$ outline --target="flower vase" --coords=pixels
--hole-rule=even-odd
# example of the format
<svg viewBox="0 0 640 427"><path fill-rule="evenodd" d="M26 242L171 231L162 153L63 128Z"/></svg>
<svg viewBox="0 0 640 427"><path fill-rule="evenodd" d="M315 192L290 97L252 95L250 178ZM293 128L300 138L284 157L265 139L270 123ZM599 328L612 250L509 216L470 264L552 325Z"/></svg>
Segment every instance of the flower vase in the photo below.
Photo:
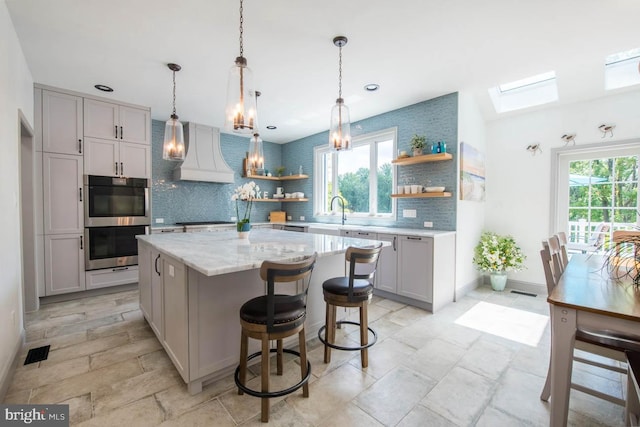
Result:
<svg viewBox="0 0 640 427"><path fill-rule="evenodd" d="M241 239L248 239L250 230L251 230L251 224L247 222L242 222L244 223L238 223L237 225L238 237Z"/></svg>
<svg viewBox="0 0 640 427"><path fill-rule="evenodd" d="M506 272L497 272L495 273L491 273L490 276L490 280L492 288L495 291L503 291L505 288L507 279L507 275Z"/></svg>

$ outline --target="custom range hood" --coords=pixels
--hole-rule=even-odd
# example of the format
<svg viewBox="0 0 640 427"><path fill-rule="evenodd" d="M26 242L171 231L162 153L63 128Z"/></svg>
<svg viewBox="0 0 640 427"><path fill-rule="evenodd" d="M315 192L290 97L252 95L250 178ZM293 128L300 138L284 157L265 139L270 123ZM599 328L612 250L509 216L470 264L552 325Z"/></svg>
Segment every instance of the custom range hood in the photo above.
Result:
<svg viewBox="0 0 640 427"><path fill-rule="evenodd" d="M186 148L186 156L184 162L177 166L174 172L174 179L178 180L201 181L207 182L230 183L234 183L234 173L225 161L222 155L220 143L220 132L218 128L208 126L189 122L184 124L184 136Z"/></svg>

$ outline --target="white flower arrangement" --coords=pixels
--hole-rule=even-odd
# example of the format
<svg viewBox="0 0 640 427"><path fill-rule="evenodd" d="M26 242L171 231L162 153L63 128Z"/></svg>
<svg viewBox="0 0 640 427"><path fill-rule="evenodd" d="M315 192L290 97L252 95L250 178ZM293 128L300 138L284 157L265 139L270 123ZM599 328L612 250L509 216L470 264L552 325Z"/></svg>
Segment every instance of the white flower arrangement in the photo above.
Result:
<svg viewBox="0 0 640 427"><path fill-rule="evenodd" d="M519 271L525 268L524 263L526 257L516 243L512 236L500 236L491 232L484 232L482 235L478 244L475 248L473 262L481 272L496 273L514 271Z"/></svg>
<svg viewBox="0 0 640 427"><path fill-rule="evenodd" d="M233 195L231 196L231 200L236 202L237 231L245 231L245 229L250 227L244 225L246 224L250 224L250 219L252 204L254 199L257 198L260 190L259 186L253 181L251 181L236 188ZM244 216L240 219L238 201L243 201L247 202L244 213Z"/></svg>

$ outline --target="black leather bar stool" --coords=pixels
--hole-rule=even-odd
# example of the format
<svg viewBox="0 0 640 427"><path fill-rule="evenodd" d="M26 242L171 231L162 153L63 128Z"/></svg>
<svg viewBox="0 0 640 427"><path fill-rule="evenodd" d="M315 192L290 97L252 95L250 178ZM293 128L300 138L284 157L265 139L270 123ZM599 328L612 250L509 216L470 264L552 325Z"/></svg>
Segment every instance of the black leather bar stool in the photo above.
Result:
<svg viewBox="0 0 640 427"><path fill-rule="evenodd" d="M309 397L308 382L311 372L311 365L307 360L304 324L306 317L306 300L309 283L317 256L315 253L299 262L289 263L278 263L266 261L261 265L260 276L267 283L267 294L250 300L240 308L240 319L242 328L241 341L240 362L235 372L235 381L240 395L244 393L261 398L261 422L269 422L269 398L287 395L303 387L303 397ZM277 374L282 376L283 366L282 356L284 352L296 355L300 358L301 374L302 381L286 389L277 391L269 391L269 363L270 353L277 353ZM246 388L247 361L261 356L261 391ZM287 283L296 282L297 289L302 289L301 293L294 295L275 294L275 283ZM289 349L283 349L282 339L297 334L299 338L299 352ZM261 351L248 355L248 338L261 340ZM277 348L270 349L271 340L277 340Z"/></svg>
<svg viewBox="0 0 640 427"><path fill-rule="evenodd" d="M329 364L331 357L331 349L361 352L361 363L363 368L368 367L368 348L374 345L377 340L377 334L368 324L367 306L372 298L373 294L373 281L382 244L370 248L363 248L349 247L346 252L345 259L349 266L349 277L337 277L326 280L323 284L323 292L326 305L326 319L325 324L318 332L318 338L324 345L324 362ZM360 346L348 347L335 345L335 329L343 324L350 324L360 326ZM336 321L336 306L345 307L359 307L360 322L344 321ZM368 337L370 331L374 337L370 343ZM366 273L359 272L366 269Z"/></svg>

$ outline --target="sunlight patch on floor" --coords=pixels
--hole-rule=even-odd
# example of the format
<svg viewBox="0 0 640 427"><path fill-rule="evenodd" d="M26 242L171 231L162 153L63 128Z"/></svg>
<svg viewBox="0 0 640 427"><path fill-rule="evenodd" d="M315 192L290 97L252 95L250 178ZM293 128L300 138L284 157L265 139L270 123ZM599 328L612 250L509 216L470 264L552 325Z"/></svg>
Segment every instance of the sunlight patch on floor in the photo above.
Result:
<svg viewBox="0 0 640 427"><path fill-rule="evenodd" d="M485 302L479 302L456 320L455 323L464 326L524 344L532 346L537 346L549 320L549 317L527 311Z"/></svg>

